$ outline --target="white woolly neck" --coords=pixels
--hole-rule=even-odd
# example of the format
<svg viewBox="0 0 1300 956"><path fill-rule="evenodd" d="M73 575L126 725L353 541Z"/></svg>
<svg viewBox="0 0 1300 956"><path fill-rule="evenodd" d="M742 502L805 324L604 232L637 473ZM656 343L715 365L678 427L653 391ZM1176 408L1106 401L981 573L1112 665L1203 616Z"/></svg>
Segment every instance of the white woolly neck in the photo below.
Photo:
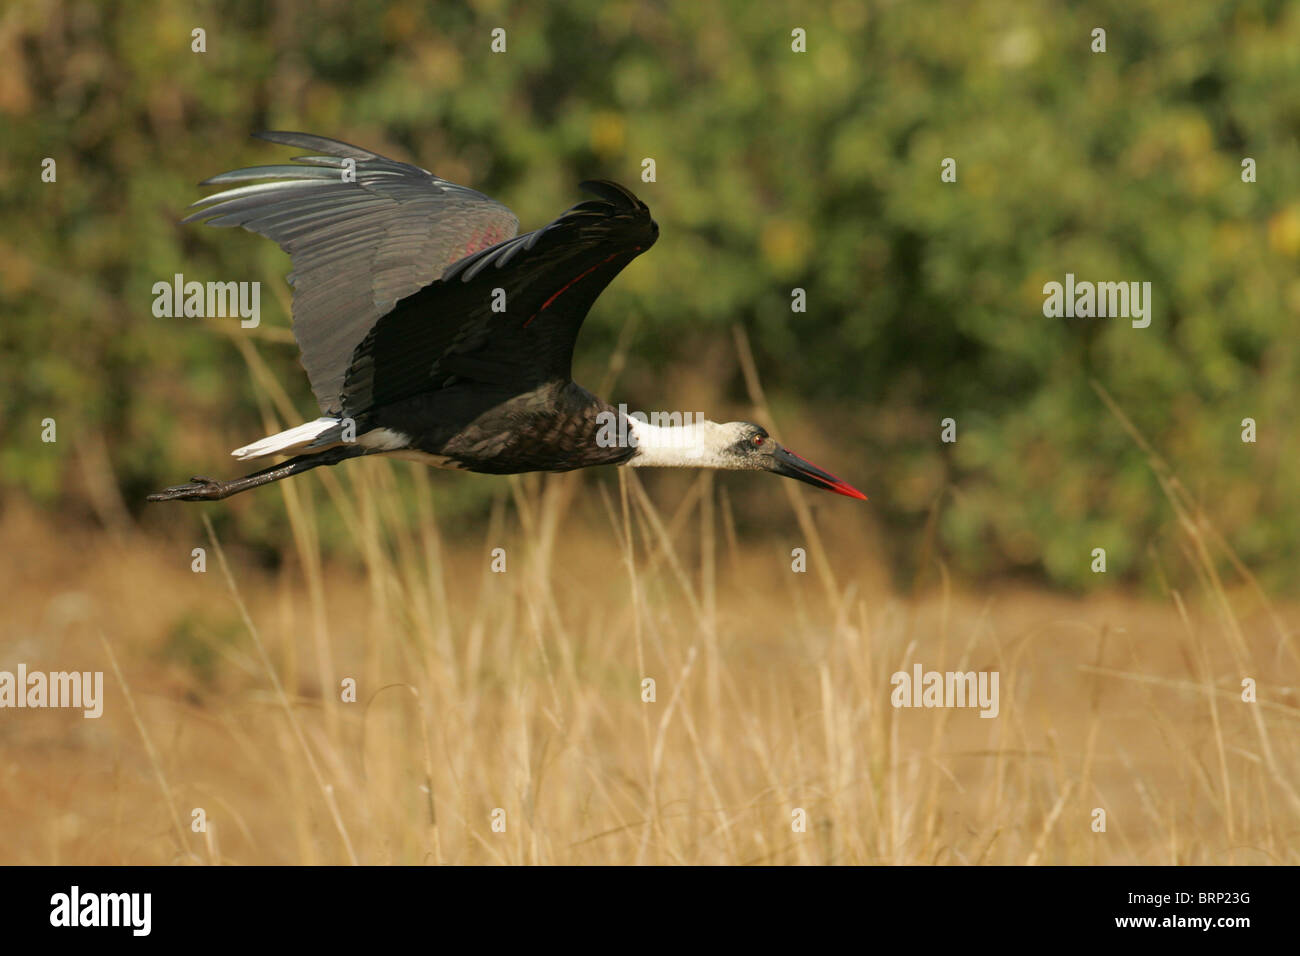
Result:
<svg viewBox="0 0 1300 956"><path fill-rule="evenodd" d="M637 452L626 464L635 467L669 467L722 468L729 467L734 461L734 457L723 456L722 451L734 441L729 427L708 420L677 426L657 426L628 416L627 423L629 435L635 435Z"/></svg>

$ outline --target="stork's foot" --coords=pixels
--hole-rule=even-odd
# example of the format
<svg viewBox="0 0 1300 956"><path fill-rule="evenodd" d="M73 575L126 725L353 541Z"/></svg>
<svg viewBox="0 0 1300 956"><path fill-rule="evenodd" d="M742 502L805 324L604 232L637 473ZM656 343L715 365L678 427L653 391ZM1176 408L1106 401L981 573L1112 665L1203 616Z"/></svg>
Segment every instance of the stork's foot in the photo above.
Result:
<svg viewBox="0 0 1300 956"><path fill-rule="evenodd" d="M159 492L148 496L147 501L154 502L177 500L192 501L219 500L227 496L229 483L206 477L192 477L190 483L169 487Z"/></svg>

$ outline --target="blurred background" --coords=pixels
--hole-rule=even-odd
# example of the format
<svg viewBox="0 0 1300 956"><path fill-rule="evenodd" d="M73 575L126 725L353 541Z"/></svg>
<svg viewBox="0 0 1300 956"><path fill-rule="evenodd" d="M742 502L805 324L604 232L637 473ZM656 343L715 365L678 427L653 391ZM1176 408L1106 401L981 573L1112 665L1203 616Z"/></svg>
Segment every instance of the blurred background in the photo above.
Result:
<svg viewBox="0 0 1300 956"><path fill-rule="evenodd" d="M456 706L457 770L423 769L429 741L416 734L378 765L444 793L491 744L474 733L520 733L500 766L536 768L528 744L556 732L577 789L625 757L620 726L655 751L639 717L608 716L606 692L644 675L607 642L644 634L673 674L689 672L702 633L704 688L681 698L691 733L669 726L666 765L623 767L637 810L594 823L588 806L565 806L565 837L656 820L608 858L593 845L524 840L494 860L858 860L1218 862L1252 840L1278 859L1300 813L1295 773L1280 771L1262 727L1203 709L1247 674L1270 674L1287 697L1270 719L1294 726L1295 606L1300 539L1297 316L1300 312L1300 5L1283 2L824 2L581 0L564 4L342 0L205 3L26 0L0 11L0 517L6 575L31 606L11 607L6 639L31 661L69 641L96 658L98 620L156 703L154 735L192 718L212 739L174 734L161 746L165 776L238 777L232 766L194 764L206 747L254 750L267 676L221 578L190 574L191 548L224 540L291 699L320 708L316 757L346 782L351 726L327 706L344 659L372 679L411 680ZM208 175L298 154L249 137L261 128L314 131L417 164L504 201L531 230L580 200L579 180L615 178L648 203L662 235L598 300L580 338L574 378L629 408L694 410L775 424L779 438L871 495L868 503L792 491L761 475L580 475L502 480L360 461L215 505L144 505L145 494L197 474L238 475L228 450L317 414L289 332L288 256L249 232L177 225ZM887 721L921 719L877 707L884 674L948 641L987 663L1016 658L1031 673L1007 712L1015 731L991 744L983 720L965 725L973 748L1000 754L990 778L947 764L936 725L914 722L917 771ZM30 861L169 860L154 830L101 819L50 785L62 747L83 755L106 729L33 723L28 763L7 781ZM761 807L817 776L831 794L865 778L873 789L823 818L841 838L791 857L730 819L686 836L662 822L674 779L704 806ZM286 793L309 804L315 767L284 728L245 797L241 861L348 860L349 838L321 849L339 818L325 800L282 846L272 811L281 764L303 761ZM153 316L153 285L178 273L193 281L262 281L262 323ZM1152 323L1043 317L1043 284L1078 280L1151 282ZM1106 853L1051 832L1064 806L1087 812L1106 767L1117 806L1135 765L1158 775L1125 792L1147 828ZM423 810L373 805L360 783L350 793L374 840L360 858L421 860L428 849L395 822ZM1193 693L1132 690L1124 728L1106 725L1098 674L1137 662ZM508 539L532 550L501 611L481 567L487 549ZM728 730L739 726L771 775L700 782L704 766L732 766ZM131 800L158 800L148 762L121 710L120 742L140 779ZM1097 756L1097 734L1144 742L1156 713L1166 749ZM812 546L817 572L790 584L790 547ZM610 590L595 579L625 559L647 576ZM30 791L72 808L52 823L24 801ZM479 859L488 843L469 836L444 859ZM612 722L600 734L579 732L595 712ZM902 803L870 799L904 779ZM791 29L806 30L807 53L791 52ZM956 419L957 442L939 441L944 418ZM806 290L807 312L791 313L792 289ZM1242 443L1242 419L1256 420L1258 442ZM662 620L656 592L685 616ZM1107 549L1107 573L1091 571L1096 547ZM41 442L44 419L57 421L57 443ZM506 53L491 52L493 29L506 30Z"/></svg>
<svg viewBox="0 0 1300 956"><path fill-rule="evenodd" d="M1076 589L1095 585L1084 554L1106 545L1110 574L1153 581L1144 551L1169 516L1142 455L1087 384L1098 379L1159 450L1182 467L1237 548L1275 587L1294 585L1300 522L1296 317L1300 309L1300 165L1294 161L1300 125L1300 9L1284 2L1160 4L946 3L921 16L905 4L805 4L581 2L563 4L311 2L131 3L11 3L0 18L0 197L0 309L4 491L89 520L153 520L142 495L198 472L231 471L225 452L261 434L235 323L153 317L151 285L168 278L263 281L263 334L248 334L304 415L314 407L288 336L288 256L249 233L177 226L203 178L238 166L286 161L292 151L249 138L264 127L315 131L416 163L503 200L533 229L580 199L579 180L606 176L629 184L651 206L664 238L602 297L583 331L575 377L594 388L622 331L631 358L610 395L634 408L698 408L721 420L747 402L730 327L747 331L767 391L794 447L811 428L828 448L826 466L868 490L880 544L905 569L929 520L941 548L968 575L1017 574ZM1082 279L1151 281L1155 316L1147 330L1112 321L1044 318L1042 285L1069 272ZM228 505L244 536L269 545L284 529L242 499ZM490 494L480 481L443 477L457 509L481 513ZM39 421L57 419L61 441L43 446ZM809 53L791 53L791 27L806 29ZM1258 444L1241 443L1242 418L1258 421ZM957 420L958 442L938 442L944 417ZM1107 53L1090 53L1094 27L1107 27ZM944 157L958 160L956 184L939 182ZM58 184L40 182L43 158L57 160ZM656 159L657 183L640 183L642 158ZM507 53L489 51L493 28L507 29ZM807 313L790 312L792 288L807 290ZM190 52L193 28L207 30L207 53ZM86 471L111 477L111 489L87 489ZM1256 160L1258 182L1241 182L1242 158Z"/></svg>

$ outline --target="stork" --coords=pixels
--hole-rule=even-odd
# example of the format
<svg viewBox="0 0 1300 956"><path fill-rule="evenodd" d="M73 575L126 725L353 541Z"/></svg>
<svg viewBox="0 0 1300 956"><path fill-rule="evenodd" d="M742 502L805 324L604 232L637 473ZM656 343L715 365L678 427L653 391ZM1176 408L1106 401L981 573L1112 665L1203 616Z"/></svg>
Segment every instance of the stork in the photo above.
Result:
<svg viewBox="0 0 1300 956"><path fill-rule="evenodd" d="M260 166L225 172L200 185L242 184L200 199L187 219L221 227L239 226L275 241L292 259L293 333L322 416L233 451L240 462L289 455L287 461L229 481L198 477L148 496L149 501L213 501L347 459L375 455L413 459L438 467L492 474L569 470L598 465L686 467L775 472L854 499L866 495L775 442L760 425L744 422L655 425L615 408L571 380L571 359L581 324L597 297L624 267L656 242L659 230L646 205L620 184L597 180L580 184L593 195L542 228L517 236L518 219L507 207L474 190L444 180L424 169L328 138L296 132L261 132L260 139L312 151L289 165ZM626 439L612 442L605 437L615 431Z"/></svg>

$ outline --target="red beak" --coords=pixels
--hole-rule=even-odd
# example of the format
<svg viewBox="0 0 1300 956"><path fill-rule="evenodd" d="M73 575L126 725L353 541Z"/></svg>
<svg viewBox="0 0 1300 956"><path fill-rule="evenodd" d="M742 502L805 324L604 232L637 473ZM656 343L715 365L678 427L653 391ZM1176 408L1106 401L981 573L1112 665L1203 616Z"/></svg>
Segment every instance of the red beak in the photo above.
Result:
<svg viewBox="0 0 1300 956"><path fill-rule="evenodd" d="M771 470L778 474L800 480L826 490L855 499L868 500L865 494L786 448L778 446L773 453L773 466Z"/></svg>

